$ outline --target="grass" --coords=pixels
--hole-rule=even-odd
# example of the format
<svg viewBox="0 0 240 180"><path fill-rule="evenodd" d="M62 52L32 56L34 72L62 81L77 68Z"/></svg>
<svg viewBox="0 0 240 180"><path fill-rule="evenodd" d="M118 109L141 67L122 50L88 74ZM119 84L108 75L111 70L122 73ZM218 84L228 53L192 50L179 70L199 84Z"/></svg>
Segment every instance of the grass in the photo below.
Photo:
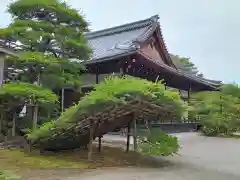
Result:
<svg viewBox="0 0 240 180"><path fill-rule="evenodd" d="M57 153L48 152L40 153L42 154L36 152L28 153L23 150L13 149L12 150L8 149L0 149L0 169L19 171L33 169L54 169L58 168L73 169L90 169L102 167L117 167L136 166L140 167L142 166L147 167L151 166L152 167L159 167L159 163L154 162L150 161L146 161L141 155L137 153L131 152L125 153L121 148L103 147L102 152L98 154L96 146L95 148L94 146L92 160L90 163L87 159L87 151L83 150L69 151Z"/></svg>
<svg viewBox="0 0 240 180"><path fill-rule="evenodd" d="M20 180L21 178L12 174L12 173L4 171L0 171L0 180Z"/></svg>

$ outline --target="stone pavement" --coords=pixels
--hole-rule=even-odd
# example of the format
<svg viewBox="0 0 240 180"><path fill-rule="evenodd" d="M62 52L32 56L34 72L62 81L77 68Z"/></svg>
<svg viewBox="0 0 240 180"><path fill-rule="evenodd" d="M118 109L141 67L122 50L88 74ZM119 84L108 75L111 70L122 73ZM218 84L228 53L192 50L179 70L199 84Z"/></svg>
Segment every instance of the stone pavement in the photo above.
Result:
<svg viewBox="0 0 240 180"><path fill-rule="evenodd" d="M75 177L70 177L66 179L73 180L107 180L111 179L118 180L122 179L127 180L240 180L240 140L237 140L225 138L213 138L205 137L201 136L196 133L182 133L180 134L176 134L179 138L180 143L182 147L179 153L179 155L171 157L164 158L160 157L155 157L156 159L161 160L169 161L171 163L169 165L163 168L154 168L150 169L144 168L124 168L106 169L98 170L91 172L87 172L79 176ZM107 141L124 142L125 138L118 136L106 135L103 140Z"/></svg>

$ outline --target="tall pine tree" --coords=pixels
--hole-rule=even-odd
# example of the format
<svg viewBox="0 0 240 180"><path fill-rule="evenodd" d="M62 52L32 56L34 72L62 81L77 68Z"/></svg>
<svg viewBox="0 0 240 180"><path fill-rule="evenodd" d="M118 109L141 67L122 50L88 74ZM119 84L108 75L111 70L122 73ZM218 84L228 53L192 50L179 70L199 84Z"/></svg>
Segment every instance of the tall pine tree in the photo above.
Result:
<svg viewBox="0 0 240 180"><path fill-rule="evenodd" d="M12 48L17 52L15 56L8 57L7 62L8 70L6 79L8 79L12 85L14 80L18 82L18 89L11 94L13 96L21 96L22 87L23 83L25 88L28 83L31 90L33 83L42 88L36 88L40 91L46 87L50 90L63 88L67 86L75 87L80 85L79 78L83 72L84 68L81 62L88 59L91 53L91 51L84 36L84 32L88 31L88 23L77 11L66 4L66 3L59 0L17 0L9 5L8 12L12 15L13 21L7 28L0 29L0 43L5 46ZM35 129L39 114L39 110L37 97L34 93L31 97L25 95L25 102L30 103L35 105L34 115Z"/></svg>

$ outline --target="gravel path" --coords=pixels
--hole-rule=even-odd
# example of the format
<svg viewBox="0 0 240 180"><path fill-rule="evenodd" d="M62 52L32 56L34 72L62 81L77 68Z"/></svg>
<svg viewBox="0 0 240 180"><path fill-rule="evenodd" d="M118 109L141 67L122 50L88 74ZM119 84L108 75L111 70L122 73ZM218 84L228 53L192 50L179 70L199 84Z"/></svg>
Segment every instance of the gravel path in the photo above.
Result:
<svg viewBox="0 0 240 180"><path fill-rule="evenodd" d="M54 180L130 180L240 180L240 140L229 139L225 138L212 138L200 136L196 133L182 133L175 136L178 136L182 147L179 153L179 155L165 158L159 157L153 157L155 160L168 161L167 166L163 168L111 168L94 170L84 171L84 172L77 170L51 170L48 172L45 171L38 174L37 179ZM106 135L103 141L113 141L123 145L125 138L113 135ZM36 177L27 177L28 180L36 180Z"/></svg>
<svg viewBox="0 0 240 180"><path fill-rule="evenodd" d="M172 162L168 167L156 169L136 168L127 168L111 169L97 170L93 172L87 172L79 176L75 177L70 177L66 180L108 180L112 179L117 180L185 180L240 180L240 140L229 139L225 138L212 138L200 136L195 133L183 133L178 135L182 148L178 156L164 158L154 157L160 160L166 160ZM115 140L124 141L123 137L111 136L107 135L104 139L111 140Z"/></svg>

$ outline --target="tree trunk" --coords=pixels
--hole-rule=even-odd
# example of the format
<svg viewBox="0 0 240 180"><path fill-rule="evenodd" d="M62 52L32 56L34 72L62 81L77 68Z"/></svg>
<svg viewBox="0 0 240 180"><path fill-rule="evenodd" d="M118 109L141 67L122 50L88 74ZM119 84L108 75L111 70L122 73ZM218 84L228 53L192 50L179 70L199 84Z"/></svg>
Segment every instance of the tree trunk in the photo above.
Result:
<svg viewBox="0 0 240 180"><path fill-rule="evenodd" d="M14 113L13 116L12 129L12 137L15 137L16 133L16 113Z"/></svg>
<svg viewBox="0 0 240 180"><path fill-rule="evenodd" d="M37 129L38 119L38 114L39 108L37 104L36 103L37 102L33 102L35 103L34 109L33 116L33 130ZM37 77L37 85L41 86L40 85L40 71Z"/></svg>
<svg viewBox="0 0 240 180"><path fill-rule="evenodd" d="M4 80L4 67L5 67L4 63L5 59L5 55L1 53L0 56L0 89L2 87Z"/></svg>
<svg viewBox="0 0 240 180"><path fill-rule="evenodd" d="M0 115L0 134L2 134L3 126L3 117L4 119L2 112Z"/></svg>
<svg viewBox="0 0 240 180"><path fill-rule="evenodd" d="M38 107L36 104L34 108L33 119L33 130L37 129L38 119Z"/></svg>
<svg viewBox="0 0 240 180"><path fill-rule="evenodd" d="M65 99L64 94L65 91L63 87L61 90L61 110L63 113L64 109L64 97Z"/></svg>
<svg viewBox="0 0 240 180"><path fill-rule="evenodd" d="M91 122L90 133L89 137L88 152L88 160L91 161L92 159L92 144L94 133L94 127L93 122Z"/></svg>

